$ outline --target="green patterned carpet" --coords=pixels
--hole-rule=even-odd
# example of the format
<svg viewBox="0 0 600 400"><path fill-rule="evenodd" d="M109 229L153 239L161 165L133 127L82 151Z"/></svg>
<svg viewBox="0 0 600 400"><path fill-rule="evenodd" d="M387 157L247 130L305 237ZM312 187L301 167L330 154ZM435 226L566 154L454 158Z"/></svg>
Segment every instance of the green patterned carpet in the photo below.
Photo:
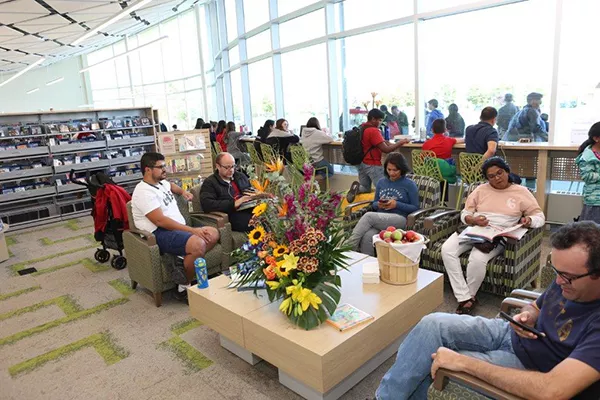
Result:
<svg viewBox="0 0 600 400"><path fill-rule="evenodd" d="M0 386L2 399L188 399L300 399L296 395L279 384L276 368L264 362L252 367L221 347L216 333L189 316L188 307L165 294L162 308L156 308L150 295L141 288L131 290L127 269L118 272L106 264L98 264L93 257L96 247L91 218L87 217L33 229L9 233L7 240L12 258L0 264ZM394 361L392 357L345 395L342 399L359 399L372 398L382 376ZM482 314L491 315L497 310L498 298L483 298ZM18 275L17 271L34 266L39 272L23 276ZM440 310L453 310L455 304L446 292L448 301Z"/></svg>

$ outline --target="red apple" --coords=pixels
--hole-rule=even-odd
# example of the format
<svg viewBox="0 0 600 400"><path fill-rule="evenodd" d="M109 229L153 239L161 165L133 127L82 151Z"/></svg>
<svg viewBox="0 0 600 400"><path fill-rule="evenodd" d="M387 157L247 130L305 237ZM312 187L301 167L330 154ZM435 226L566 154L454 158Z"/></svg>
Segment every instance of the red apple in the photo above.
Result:
<svg viewBox="0 0 600 400"><path fill-rule="evenodd" d="M416 238L418 241L418 237L415 231L410 230L405 233L405 238L406 236L407 241L415 241Z"/></svg>
<svg viewBox="0 0 600 400"><path fill-rule="evenodd" d="M385 239L384 236L384 235L386 231L384 230L382 230L379 234L380 239L383 239L381 240Z"/></svg>
<svg viewBox="0 0 600 400"><path fill-rule="evenodd" d="M386 231L392 232L396 231L396 228L392 226L388 226L390 227L387 227Z"/></svg>
<svg viewBox="0 0 600 400"><path fill-rule="evenodd" d="M397 230L393 232L392 233L391 237L394 241L398 241L402 240L403 236L402 232L399 230Z"/></svg>
<svg viewBox="0 0 600 400"><path fill-rule="evenodd" d="M392 239L388 237L389 238L386 238L383 240L387 243L392 243Z"/></svg>

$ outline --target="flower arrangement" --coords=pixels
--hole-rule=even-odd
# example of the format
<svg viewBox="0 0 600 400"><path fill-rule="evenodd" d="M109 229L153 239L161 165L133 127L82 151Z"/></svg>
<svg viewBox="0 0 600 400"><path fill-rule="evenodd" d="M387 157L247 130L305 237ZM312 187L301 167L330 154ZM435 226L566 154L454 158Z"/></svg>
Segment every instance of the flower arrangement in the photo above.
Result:
<svg viewBox="0 0 600 400"><path fill-rule="evenodd" d="M334 312L340 299L341 280L336 271L347 268L345 252L351 249L343 244L348 234L338 220L341 195L335 192L321 193L313 179L313 166L304 165L304 181L295 194L282 175L281 159L267 166L265 180L252 179L251 183L257 191L269 191L274 195L254 208L250 225L254 228L248 235L248 242L233 252L234 266L240 275L238 286L249 284L256 288L259 282L264 281L270 301L282 300L279 309L295 324L307 330L315 328L328 319Z"/></svg>

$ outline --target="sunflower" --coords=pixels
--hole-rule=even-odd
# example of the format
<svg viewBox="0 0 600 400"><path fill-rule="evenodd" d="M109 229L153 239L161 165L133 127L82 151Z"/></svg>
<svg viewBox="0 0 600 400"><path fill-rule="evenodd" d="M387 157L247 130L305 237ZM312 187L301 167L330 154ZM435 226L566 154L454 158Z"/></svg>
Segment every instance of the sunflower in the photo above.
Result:
<svg viewBox="0 0 600 400"><path fill-rule="evenodd" d="M287 246L283 245L279 245L274 249L273 254L276 257L280 257L287 253L288 251L288 250Z"/></svg>
<svg viewBox="0 0 600 400"><path fill-rule="evenodd" d="M256 206L255 206L252 212L255 217L257 217L261 215L265 212L267 208L267 204L266 203L262 203Z"/></svg>
<svg viewBox="0 0 600 400"><path fill-rule="evenodd" d="M259 226L258 226L248 234L248 236L249 240L252 245L256 245L262 241L266 233L263 227Z"/></svg>

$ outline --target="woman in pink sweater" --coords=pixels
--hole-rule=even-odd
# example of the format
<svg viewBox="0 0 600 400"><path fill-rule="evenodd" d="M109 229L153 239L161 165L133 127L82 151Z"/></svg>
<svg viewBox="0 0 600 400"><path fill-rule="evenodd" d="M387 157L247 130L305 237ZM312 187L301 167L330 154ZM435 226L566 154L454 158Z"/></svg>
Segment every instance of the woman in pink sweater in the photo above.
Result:
<svg viewBox="0 0 600 400"><path fill-rule="evenodd" d="M510 175L510 169L506 161L499 157L491 157L482 164L482 172L489 183L478 186L468 197L464 209L461 213L462 222L471 226L493 226L499 228L507 228L520 224L527 228L539 228L545 225L545 217L535 198L526 187L513 183ZM474 247L473 243L460 243L459 234L455 233L446 240L441 249L443 262L456 298L459 303L457 314L471 314L476 304L476 294L484 279L486 272L486 266L489 261L504 251L504 244L498 243L488 254ZM463 274L459 256L471 249L467 267L466 280Z"/></svg>

